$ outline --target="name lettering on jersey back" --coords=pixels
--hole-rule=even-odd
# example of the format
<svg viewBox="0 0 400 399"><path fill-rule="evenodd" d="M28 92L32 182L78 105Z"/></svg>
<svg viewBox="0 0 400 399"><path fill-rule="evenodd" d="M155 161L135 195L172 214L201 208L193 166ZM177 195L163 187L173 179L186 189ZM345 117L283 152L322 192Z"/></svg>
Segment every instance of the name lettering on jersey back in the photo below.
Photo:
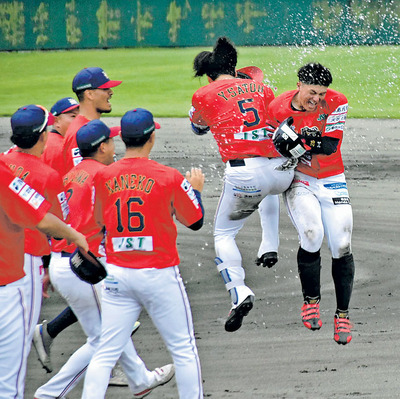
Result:
<svg viewBox="0 0 400 399"><path fill-rule="evenodd" d="M219 92L217 95L227 101L232 98L234 98L239 95L247 93L253 93L257 92L262 93L264 92L264 87L260 84L255 83L251 82L252 83L243 83L236 86L230 87L225 90Z"/></svg>
<svg viewBox="0 0 400 399"><path fill-rule="evenodd" d="M64 186L65 186L70 183L75 183L81 186L85 184L86 180L88 179L90 175L85 171L84 170L80 170L78 171L74 171L70 172L64 177L63 182Z"/></svg>
<svg viewBox="0 0 400 399"><path fill-rule="evenodd" d="M24 171L24 169L22 166L18 166L18 167L14 164L9 164L9 168L12 170L13 174L22 180L24 180L29 176L30 172L31 171Z"/></svg>
<svg viewBox="0 0 400 399"><path fill-rule="evenodd" d="M147 194L151 192L155 182L154 180L143 175L129 174L131 175L125 174L126 175L121 175L105 182L105 185L110 195L119 192L126 190L134 190L141 191Z"/></svg>

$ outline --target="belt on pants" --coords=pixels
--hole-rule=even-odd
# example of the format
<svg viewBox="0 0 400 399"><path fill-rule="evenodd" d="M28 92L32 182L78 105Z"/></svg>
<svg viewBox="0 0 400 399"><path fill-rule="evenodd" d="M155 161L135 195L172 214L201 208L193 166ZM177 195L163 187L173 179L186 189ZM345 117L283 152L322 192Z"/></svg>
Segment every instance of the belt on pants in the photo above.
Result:
<svg viewBox="0 0 400 399"><path fill-rule="evenodd" d="M72 254L64 251L61 252L61 257L70 257L71 255Z"/></svg>
<svg viewBox="0 0 400 399"><path fill-rule="evenodd" d="M243 159L233 159L228 161L231 167L245 166L245 160Z"/></svg>

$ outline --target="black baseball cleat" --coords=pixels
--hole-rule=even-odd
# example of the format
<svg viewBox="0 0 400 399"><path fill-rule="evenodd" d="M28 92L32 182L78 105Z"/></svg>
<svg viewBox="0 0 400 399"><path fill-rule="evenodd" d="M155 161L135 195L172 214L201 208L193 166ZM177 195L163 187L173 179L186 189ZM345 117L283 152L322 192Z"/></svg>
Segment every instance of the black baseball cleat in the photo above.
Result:
<svg viewBox="0 0 400 399"><path fill-rule="evenodd" d="M227 319L225 323L225 330L228 332L232 332L237 331L241 327L244 316L247 316L250 311L253 307L254 297L253 295L249 295L242 303L235 308L232 308Z"/></svg>
<svg viewBox="0 0 400 399"><path fill-rule="evenodd" d="M261 257L257 258L255 262L257 266L263 265L261 266L266 267L270 268L275 265L278 261L278 254L275 252L265 252Z"/></svg>

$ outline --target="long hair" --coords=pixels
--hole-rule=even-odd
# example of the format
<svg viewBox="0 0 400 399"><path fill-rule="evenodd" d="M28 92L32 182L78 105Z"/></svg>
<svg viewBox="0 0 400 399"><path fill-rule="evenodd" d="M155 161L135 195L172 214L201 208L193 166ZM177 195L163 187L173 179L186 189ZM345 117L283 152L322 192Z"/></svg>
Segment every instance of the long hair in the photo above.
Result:
<svg viewBox="0 0 400 399"><path fill-rule="evenodd" d="M214 80L221 74L226 74L234 76L236 75L235 69L237 62L237 50L231 41L225 37L219 37L214 47L212 52L208 51L202 51L194 58L193 68L195 73L195 77L203 76L205 74Z"/></svg>

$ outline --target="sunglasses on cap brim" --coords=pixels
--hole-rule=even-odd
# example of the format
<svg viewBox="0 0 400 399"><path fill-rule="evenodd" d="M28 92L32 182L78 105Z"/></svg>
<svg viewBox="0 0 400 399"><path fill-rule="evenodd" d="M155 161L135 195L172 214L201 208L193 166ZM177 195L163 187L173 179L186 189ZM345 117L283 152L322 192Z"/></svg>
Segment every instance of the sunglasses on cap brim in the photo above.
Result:
<svg viewBox="0 0 400 399"><path fill-rule="evenodd" d="M43 110L45 114L45 118L43 123L40 127L39 132L43 132L45 129L47 125L51 125L54 123L55 119L55 118L44 106L37 104L36 105L37 107Z"/></svg>

